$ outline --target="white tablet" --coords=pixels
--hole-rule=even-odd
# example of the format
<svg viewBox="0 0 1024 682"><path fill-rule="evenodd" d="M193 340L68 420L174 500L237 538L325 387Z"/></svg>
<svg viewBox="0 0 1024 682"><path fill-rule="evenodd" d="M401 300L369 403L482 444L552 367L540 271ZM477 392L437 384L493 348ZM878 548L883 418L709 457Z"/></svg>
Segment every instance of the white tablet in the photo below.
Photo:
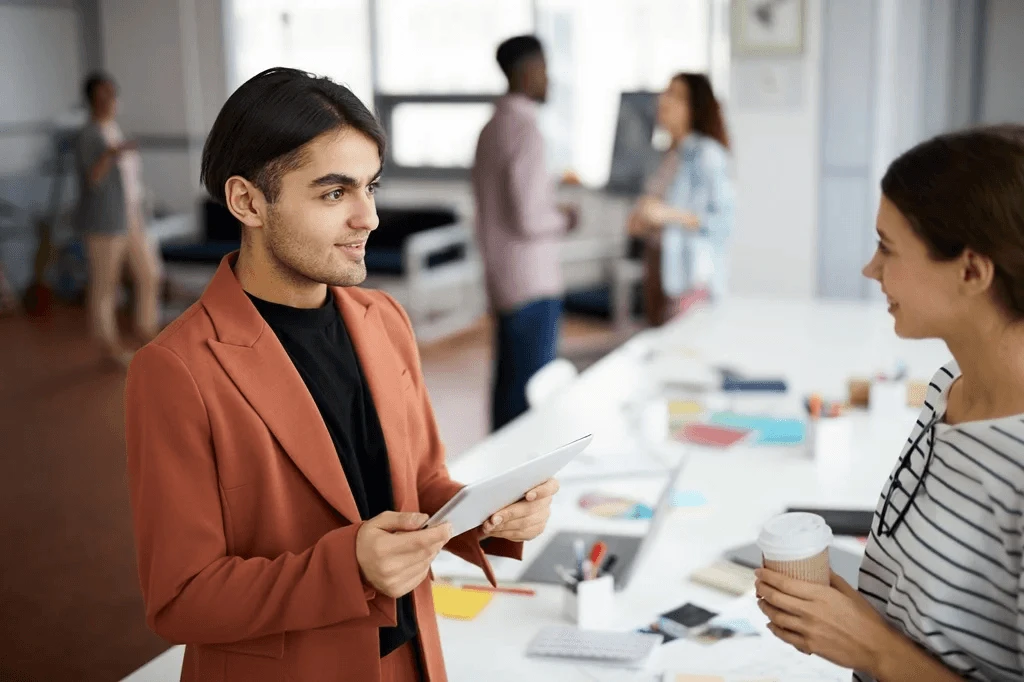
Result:
<svg viewBox="0 0 1024 682"><path fill-rule="evenodd" d="M523 498L527 492L551 478L591 443L593 436L588 435L569 443L547 454L541 455L499 474L481 480L464 487L446 504L425 523L424 528L447 522L451 522L453 535L459 535L479 526L494 513Z"/></svg>

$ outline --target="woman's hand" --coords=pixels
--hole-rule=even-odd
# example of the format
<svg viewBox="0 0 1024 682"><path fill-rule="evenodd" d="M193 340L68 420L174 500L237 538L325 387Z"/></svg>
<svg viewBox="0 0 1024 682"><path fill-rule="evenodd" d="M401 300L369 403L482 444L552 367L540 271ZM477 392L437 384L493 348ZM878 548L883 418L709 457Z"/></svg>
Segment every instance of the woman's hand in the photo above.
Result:
<svg viewBox="0 0 1024 682"><path fill-rule="evenodd" d="M696 229L700 228L700 222L696 215L688 211L677 209L660 200L652 198L646 198L639 203L638 208L640 218L649 225L659 228L667 224L679 224L689 229Z"/></svg>
<svg viewBox="0 0 1024 682"><path fill-rule="evenodd" d="M831 587L790 578L766 569L758 569L756 587L760 608L770 620L769 631L805 654L816 654L840 666L871 673L878 670L885 649L893 638L901 637L859 593L835 573L831 573Z"/></svg>

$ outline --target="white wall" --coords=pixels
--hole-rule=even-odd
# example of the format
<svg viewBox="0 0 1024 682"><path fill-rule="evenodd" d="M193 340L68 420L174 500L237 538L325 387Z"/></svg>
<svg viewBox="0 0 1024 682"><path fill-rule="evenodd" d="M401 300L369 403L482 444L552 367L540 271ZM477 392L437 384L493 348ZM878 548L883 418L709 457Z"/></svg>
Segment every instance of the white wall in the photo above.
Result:
<svg viewBox="0 0 1024 682"><path fill-rule="evenodd" d="M1024 122L1024 0L988 0L988 15L986 19L986 47L983 59L984 69L984 85L981 112L983 123Z"/></svg>
<svg viewBox="0 0 1024 682"><path fill-rule="evenodd" d="M75 8L70 4L0 5L0 136L0 175L33 171L38 168L50 140L45 129L59 116L80 102L79 89L82 69L78 17Z"/></svg>
<svg viewBox="0 0 1024 682"><path fill-rule="evenodd" d="M101 0L101 28L105 66L120 85L121 99L120 123L128 135L151 140L142 149L144 179L159 201L178 211L192 210L200 193L199 162L204 137L226 97L221 4L220 0L169 0L126 3L119 0Z"/></svg>
<svg viewBox="0 0 1024 682"><path fill-rule="evenodd" d="M813 297L816 277L816 228L818 220L818 179L820 144L821 0L806 0L805 49L802 57L785 59L757 59L733 57L731 80L731 105L727 113L733 143L738 197L731 266L731 290L737 295L806 298ZM797 106L759 107L744 103L737 89L749 84L750 71L763 65L777 66L785 73L798 73L800 96Z"/></svg>

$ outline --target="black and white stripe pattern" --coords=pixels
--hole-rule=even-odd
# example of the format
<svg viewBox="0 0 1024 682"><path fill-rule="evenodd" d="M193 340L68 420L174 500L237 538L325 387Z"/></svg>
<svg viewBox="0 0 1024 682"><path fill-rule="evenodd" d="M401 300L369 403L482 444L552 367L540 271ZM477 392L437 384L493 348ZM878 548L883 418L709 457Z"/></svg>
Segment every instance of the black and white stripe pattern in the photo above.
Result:
<svg viewBox="0 0 1024 682"><path fill-rule="evenodd" d="M879 534L879 518L899 465L892 472L879 500L859 579L859 590L888 621L965 678L973 680L1024 680L1024 572L1022 566L1022 492L1024 488L1024 415L952 425L937 424L933 434L925 434L913 452L906 452L933 418L944 413L948 389L960 374L955 362L940 369L931 382L923 409L901 456L911 458L899 476L901 487L896 489L885 521L890 524L908 504L907 490L913 490L924 469L929 447L933 442L931 463L917 496L909 504L905 518L891 538ZM854 681L873 682L869 675L855 672Z"/></svg>

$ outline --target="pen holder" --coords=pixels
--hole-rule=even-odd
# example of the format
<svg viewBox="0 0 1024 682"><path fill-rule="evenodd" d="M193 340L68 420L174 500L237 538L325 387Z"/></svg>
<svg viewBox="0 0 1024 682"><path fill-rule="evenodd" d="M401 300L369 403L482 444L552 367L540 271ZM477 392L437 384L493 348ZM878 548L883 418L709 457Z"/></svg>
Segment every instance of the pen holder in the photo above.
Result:
<svg viewBox="0 0 1024 682"><path fill-rule="evenodd" d="M907 408L907 383L903 381L875 381L871 384L868 408L872 416L889 416L903 414Z"/></svg>
<svg viewBox="0 0 1024 682"><path fill-rule="evenodd" d="M590 630L601 630L610 628L613 618L615 605L614 579L611 573L598 578L579 582L574 586L565 588L563 614L569 621L575 623L579 629Z"/></svg>
<svg viewBox="0 0 1024 682"><path fill-rule="evenodd" d="M849 416L839 416L809 419L807 423L806 440L808 454L816 460L823 461L843 460L849 457L852 439L852 422Z"/></svg>

